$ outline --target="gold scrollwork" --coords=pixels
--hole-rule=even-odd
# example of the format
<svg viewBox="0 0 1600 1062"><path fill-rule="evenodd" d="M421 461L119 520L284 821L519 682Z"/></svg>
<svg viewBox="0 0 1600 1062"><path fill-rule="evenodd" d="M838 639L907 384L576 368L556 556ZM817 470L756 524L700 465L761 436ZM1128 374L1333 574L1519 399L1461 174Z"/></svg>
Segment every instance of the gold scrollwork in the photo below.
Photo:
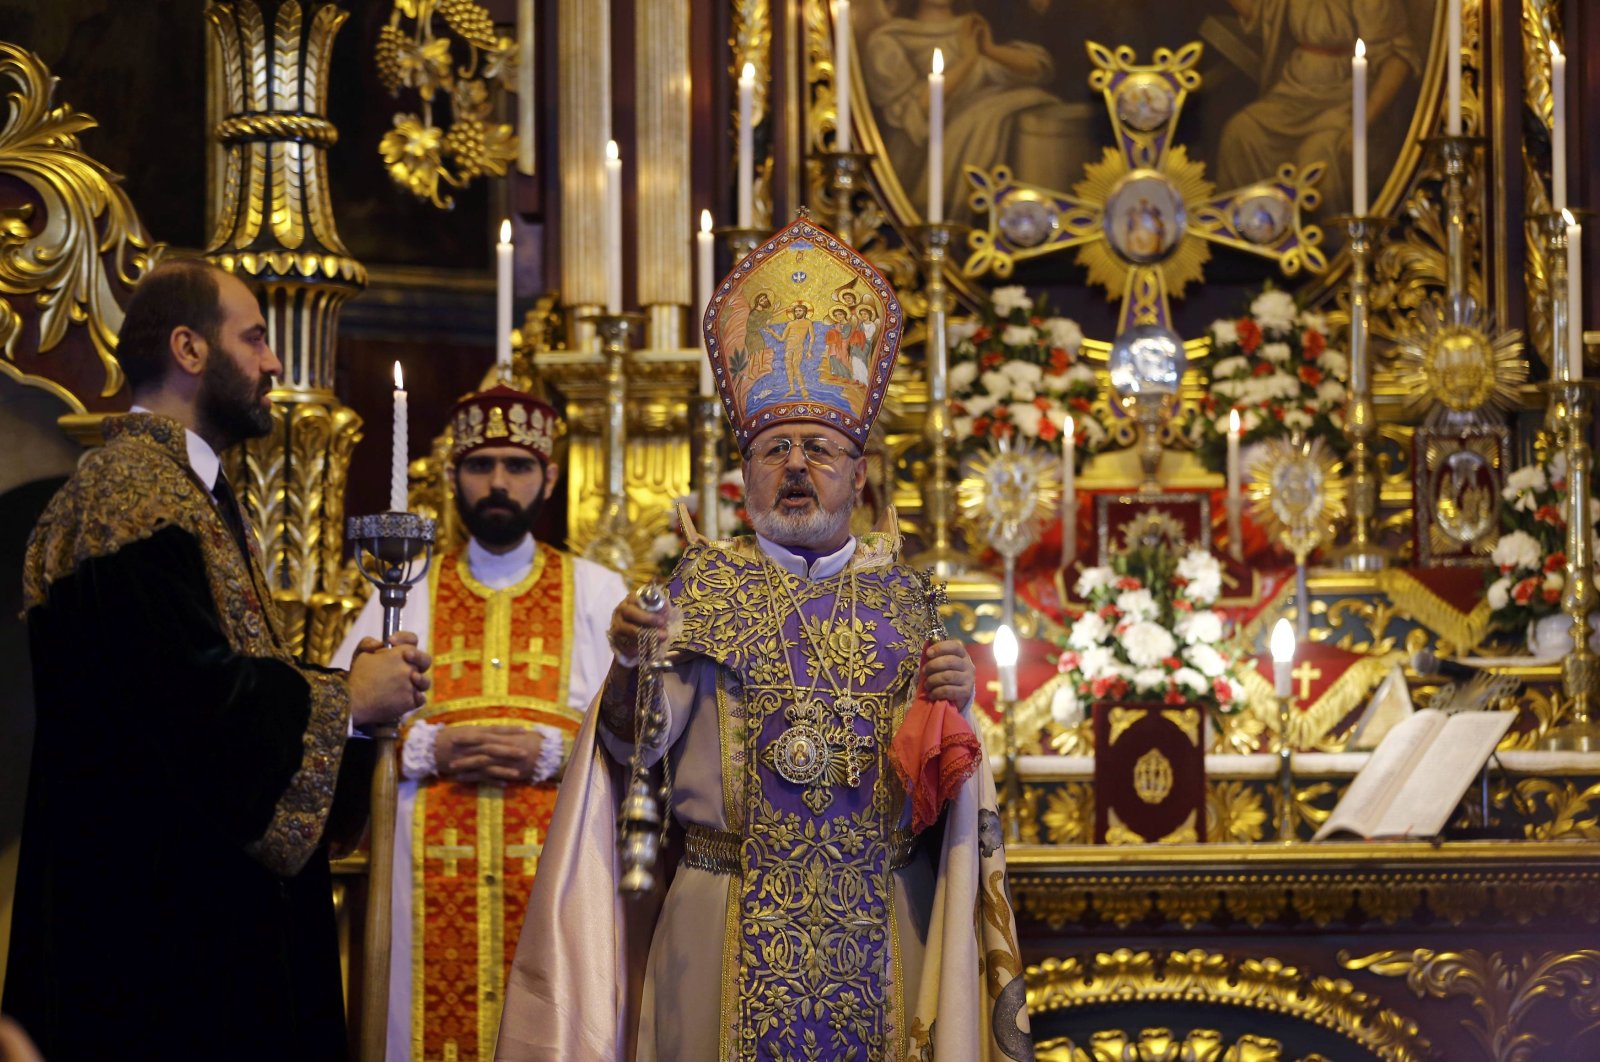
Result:
<svg viewBox="0 0 1600 1062"><path fill-rule="evenodd" d="M131 287L166 249L150 239L114 172L82 152L78 134L96 127L96 120L66 104L52 106L54 79L38 55L0 41L0 77L15 83L10 112L0 133L0 172L23 182L40 201L38 213L31 204L0 212L0 296L32 296L39 311L39 355L58 348L72 325L85 325L104 372L100 395L109 398L122 387L124 377L113 353L123 314L114 287ZM85 412L85 405L59 383L24 371L14 359L23 321L8 303L0 299L0 368L23 383L49 390L77 412ZM112 253L112 268L105 262L104 253Z"/></svg>
<svg viewBox="0 0 1600 1062"><path fill-rule="evenodd" d="M1282 1015L1329 1030L1382 1059L1398 1062L1418 1062L1429 1055L1430 1045L1415 1022L1384 1006L1379 998L1357 990L1349 981L1312 974L1272 957L1235 958L1198 949L1165 953L1121 949L1091 955L1049 959L1025 971L1029 1012L1034 1015L1067 1010L1113 1006L1131 1001L1202 1003ZM1177 1057L1140 1055L1119 1057Z"/></svg>
<svg viewBox="0 0 1600 1062"><path fill-rule="evenodd" d="M1071 782L1052 789L1047 796L1042 821L1050 843L1060 845L1090 843L1092 839L1094 814L1092 785L1082 782Z"/></svg>
<svg viewBox="0 0 1600 1062"><path fill-rule="evenodd" d="M1173 789L1173 771L1171 762L1159 749L1151 747L1134 764L1133 779L1135 795L1145 803L1153 805L1162 803Z"/></svg>
<svg viewBox="0 0 1600 1062"><path fill-rule="evenodd" d="M1546 257L1546 244L1539 228L1538 216L1550 211L1552 204L1546 183L1552 178L1546 167L1547 154L1540 141L1548 141L1553 120L1552 65L1551 46L1563 43L1560 0L1525 0L1520 5L1521 68L1524 72L1523 99L1542 127L1538 138L1525 133L1521 147L1524 195L1524 244L1526 251L1524 308L1531 346L1548 366L1552 363L1553 340L1549 293L1550 265Z"/></svg>
<svg viewBox="0 0 1600 1062"><path fill-rule="evenodd" d="M1384 950L1355 958L1342 951L1340 961L1345 968L1388 977L1402 977L1419 999L1466 998L1480 1022L1466 1026L1494 1061L1517 1062L1532 1058L1534 1050L1546 1042L1526 1027L1530 1014L1544 1002L1566 999L1573 1016L1589 1031L1600 1008L1600 950L1589 949L1512 957L1498 952L1485 953L1470 949L1457 952L1442 952L1421 948L1413 950Z"/></svg>
<svg viewBox="0 0 1600 1062"><path fill-rule="evenodd" d="M441 185L459 190L483 175L503 176L517 156L518 142L510 124L490 122L492 85L500 92L515 76L516 40L498 35L487 9L472 0L396 0L388 22L380 31L375 53L378 77L393 96L403 89L415 90L421 111L396 114L393 128L380 141L379 150L392 177L402 188L444 210L454 204L451 196L441 193ZM435 125L435 97L448 99L451 121ZM453 48L458 38L468 51L465 64L455 65ZM435 33L435 14L442 19L447 33Z"/></svg>
<svg viewBox="0 0 1600 1062"><path fill-rule="evenodd" d="M1263 840L1267 814L1259 792L1245 781L1239 780L1218 779L1207 781L1206 818L1207 837L1214 840L1253 843Z"/></svg>
<svg viewBox="0 0 1600 1062"><path fill-rule="evenodd" d="M1041 1062L1123 1062L1130 1059L1147 1060L1193 1060L1197 1062L1278 1062L1284 1056L1281 1042L1273 1038L1246 1033L1232 1043L1217 1030L1196 1028L1179 1035L1168 1028L1144 1028L1134 1037L1121 1030L1100 1030L1089 1036L1086 1048L1065 1037L1051 1039L1035 1046L1035 1057ZM1304 1056L1299 1062L1327 1062L1318 1055Z"/></svg>

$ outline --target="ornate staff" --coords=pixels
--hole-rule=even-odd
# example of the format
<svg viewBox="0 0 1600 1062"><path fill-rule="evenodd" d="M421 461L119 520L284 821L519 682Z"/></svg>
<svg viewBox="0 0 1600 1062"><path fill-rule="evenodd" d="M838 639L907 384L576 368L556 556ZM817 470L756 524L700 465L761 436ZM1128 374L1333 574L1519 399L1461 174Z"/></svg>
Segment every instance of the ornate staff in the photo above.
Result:
<svg viewBox="0 0 1600 1062"><path fill-rule="evenodd" d="M661 675L667 668L667 650L671 641L652 626L640 631L634 730L628 789L619 813L618 841L623 869L618 890L628 895L649 892L655 885L654 868L659 854L665 821L662 807L671 799L671 763L662 756L664 778L659 797L650 787L644 751L658 743L667 722L662 702ZM660 586L651 582L639 590L635 598L645 610L656 613L667 607L667 596Z"/></svg>
<svg viewBox="0 0 1600 1062"><path fill-rule="evenodd" d="M398 729L393 723L368 728L377 748L371 792L367 913L364 928L365 971L363 988L360 1056L363 1062L382 1062L385 1052L391 935L391 897L398 768L395 748ZM377 589L383 612L383 639L389 645L398 631L409 590L425 576L430 564L436 529L435 521L407 512L393 511L348 519L345 537L357 544L357 564L361 574Z"/></svg>

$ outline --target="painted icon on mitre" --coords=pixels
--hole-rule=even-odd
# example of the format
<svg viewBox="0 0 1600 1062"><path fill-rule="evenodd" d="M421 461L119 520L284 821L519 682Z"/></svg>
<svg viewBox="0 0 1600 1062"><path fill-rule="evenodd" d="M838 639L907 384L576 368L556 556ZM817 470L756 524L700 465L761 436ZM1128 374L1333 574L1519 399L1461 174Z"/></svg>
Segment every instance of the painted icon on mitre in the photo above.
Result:
<svg viewBox="0 0 1600 1062"><path fill-rule="evenodd" d="M889 282L854 249L802 215L743 259L717 289L705 313L704 328L713 375L741 452L758 433L776 424L794 422L819 423L839 430L863 447L884 399L903 332L903 310Z"/></svg>

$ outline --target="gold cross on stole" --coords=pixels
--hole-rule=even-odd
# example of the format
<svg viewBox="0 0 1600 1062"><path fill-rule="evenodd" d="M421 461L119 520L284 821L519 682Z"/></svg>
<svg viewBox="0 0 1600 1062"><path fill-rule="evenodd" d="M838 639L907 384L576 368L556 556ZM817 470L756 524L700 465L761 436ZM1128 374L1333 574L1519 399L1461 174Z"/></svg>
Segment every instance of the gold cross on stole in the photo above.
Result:
<svg viewBox="0 0 1600 1062"><path fill-rule="evenodd" d="M475 858L475 847L471 845L463 845L459 843L459 831L455 828L447 828L443 831L444 843L427 847L425 853L428 858L441 859L444 864L444 876L457 877L459 861Z"/></svg>
<svg viewBox="0 0 1600 1062"><path fill-rule="evenodd" d="M1291 672L1291 677L1300 683L1299 698L1302 702L1309 700L1310 696L1311 682L1321 678L1323 673L1320 669L1313 667L1309 661L1302 661L1302 663Z"/></svg>
<svg viewBox="0 0 1600 1062"><path fill-rule="evenodd" d="M461 668L463 663L477 660L481 654L475 650L468 650L465 645L465 638L461 635L454 635L451 639L450 647L447 651L436 656L434 660L435 669L444 665L449 665L451 669L450 677L457 679L461 677Z"/></svg>
<svg viewBox="0 0 1600 1062"><path fill-rule="evenodd" d="M515 665L527 664L529 681L537 681L544 667L549 666L559 666L560 658L544 652L544 637L534 637L529 639L527 651L513 654L512 661Z"/></svg>
<svg viewBox="0 0 1600 1062"><path fill-rule="evenodd" d="M523 831L523 843L506 845L505 856L508 860L515 859L524 859L523 876L532 877L536 872L539 859L542 853L542 845L538 828L529 828Z"/></svg>

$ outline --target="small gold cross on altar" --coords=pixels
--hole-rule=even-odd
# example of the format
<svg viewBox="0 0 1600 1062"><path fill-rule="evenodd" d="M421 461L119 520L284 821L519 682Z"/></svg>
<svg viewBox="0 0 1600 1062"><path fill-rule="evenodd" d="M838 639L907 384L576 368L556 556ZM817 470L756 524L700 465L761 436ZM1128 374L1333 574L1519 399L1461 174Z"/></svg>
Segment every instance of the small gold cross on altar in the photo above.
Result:
<svg viewBox="0 0 1600 1062"><path fill-rule="evenodd" d="M425 854L428 858L439 859L444 862L444 875L451 877L457 876L460 861L473 859L475 855L475 847L471 845L463 845L459 843L459 831L455 828L446 828L443 832L444 843L426 847Z"/></svg>
<svg viewBox="0 0 1600 1062"><path fill-rule="evenodd" d="M1302 661L1291 673L1291 677L1300 683L1299 698L1302 702L1309 700L1310 696L1311 683L1321 678L1323 673L1320 669L1313 667L1309 661Z"/></svg>
<svg viewBox="0 0 1600 1062"><path fill-rule="evenodd" d="M544 667L549 666L558 666L560 662L559 658L544 652L544 638L534 637L529 639L527 652L514 653L512 659L514 665L527 664L529 681L537 681Z"/></svg>
<svg viewBox="0 0 1600 1062"><path fill-rule="evenodd" d="M474 650L468 650L465 645L465 638L461 635L454 635L451 639L450 647L447 651L436 656L434 660L435 669L444 665L450 665L450 678L457 679L461 678L461 669L463 664L478 659L479 653Z"/></svg>
<svg viewBox="0 0 1600 1062"><path fill-rule="evenodd" d="M529 828L523 831L523 843L507 845L505 849L505 855L508 860L524 859L523 876L530 877L535 874L542 849L538 828Z"/></svg>

